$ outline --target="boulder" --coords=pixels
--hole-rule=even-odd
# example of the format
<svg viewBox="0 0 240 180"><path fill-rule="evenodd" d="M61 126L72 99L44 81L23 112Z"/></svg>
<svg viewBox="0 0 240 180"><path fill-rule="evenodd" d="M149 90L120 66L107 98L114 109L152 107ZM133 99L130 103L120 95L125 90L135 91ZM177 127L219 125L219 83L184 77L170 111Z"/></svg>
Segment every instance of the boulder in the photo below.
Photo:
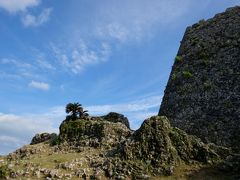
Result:
<svg viewBox="0 0 240 180"><path fill-rule="evenodd" d="M130 130L130 126L129 123L128 118L121 114L114 112L110 112L110 113L104 116L101 117L106 121L112 122L116 123L119 122L126 125Z"/></svg>
<svg viewBox="0 0 240 180"><path fill-rule="evenodd" d="M36 134L32 139L30 144L32 145L48 141L55 139L57 136L57 134L53 133L51 134L47 133L44 133L40 134Z"/></svg>
<svg viewBox="0 0 240 180"><path fill-rule="evenodd" d="M73 121L63 121L63 122L60 126L59 142L75 143L75 145L80 146L89 146L93 147L104 146L114 146L118 144L120 142L124 140L131 135L132 131L123 124L103 120L105 119L99 118L95 118L92 120L80 119Z"/></svg>

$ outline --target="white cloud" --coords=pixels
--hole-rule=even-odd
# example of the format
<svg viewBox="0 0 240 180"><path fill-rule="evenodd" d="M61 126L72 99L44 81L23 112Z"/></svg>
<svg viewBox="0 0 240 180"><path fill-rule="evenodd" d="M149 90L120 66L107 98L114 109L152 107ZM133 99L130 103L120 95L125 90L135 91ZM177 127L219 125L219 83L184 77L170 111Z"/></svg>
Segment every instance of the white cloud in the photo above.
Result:
<svg viewBox="0 0 240 180"><path fill-rule="evenodd" d="M22 77L20 75L8 73L1 71L0 72L0 78L5 80L8 79L19 79Z"/></svg>
<svg viewBox="0 0 240 180"><path fill-rule="evenodd" d="M30 143L32 137L37 133L41 133L46 132L50 133L54 132L58 132L57 128L66 115L64 106L58 106L48 109L47 113L18 115L12 114L0 113L0 154L6 154L24 145ZM108 113L111 111L122 113L127 116L133 129L137 129L140 125L144 119L157 114L154 109L158 109L161 101L162 96L148 96L150 97L141 98L135 101L120 104L108 105L95 105L86 107L86 109L90 111L90 115L103 115Z"/></svg>
<svg viewBox="0 0 240 180"><path fill-rule="evenodd" d="M46 70L56 70L56 66L55 68L47 59L45 54L37 49L33 49L33 54L35 55L34 59L35 57L36 61L38 67L43 69Z"/></svg>
<svg viewBox="0 0 240 180"><path fill-rule="evenodd" d="M110 112L115 112L124 114L129 120L130 121L130 125L132 129L137 129L145 119L158 114L158 110L160 106L162 100L162 96L147 96L149 97L140 98L137 100L129 102L117 104L99 105L94 105L83 107L88 110L90 115L96 116L99 115L104 115ZM63 117L64 115L65 117L65 107L63 106L57 106L59 107L55 107L50 110L52 116L58 115Z"/></svg>
<svg viewBox="0 0 240 180"><path fill-rule="evenodd" d="M37 89L43 90L47 91L45 90L49 90L50 87L49 84L43 82L31 81L29 84L29 86Z"/></svg>
<svg viewBox="0 0 240 180"><path fill-rule="evenodd" d="M127 28L117 23L110 23L103 27L102 26L98 27L97 28L96 32L98 36L103 37L104 37L115 40L122 42L125 42L127 39L129 35L129 32Z"/></svg>
<svg viewBox="0 0 240 180"><path fill-rule="evenodd" d="M0 65L2 65L6 67L1 69L5 69L5 73L4 71L0 72L3 75L2 78L18 79L25 78L39 78L39 76L35 71L38 69L32 64L30 64L21 60L8 58L2 58L4 59L0 59ZM9 70L6 70L7 69Z"/></svg>
<svg viewBox="0 0 240 180"><path fill-rule="evenodd" d="M94 105L88 106L83 108L85 108L89 111L90 115L102 115L110 112L129 113L136 113L135 117L145 117L144 115L149 112L152 108L159 108L160 105L162 100L162 96L151 96L147 97L141 98L135 101L117 104L99 105ZM65 107L63 106L56 106L58 107L54 107L51 109L51 113L54 114L64 115L65 113Z"/></svg>
<svg viewBox="0 0 240 180"><path fill-rule="evenodd" d="M0 0L0 7L3 8L11 13L13 13L19 11L23 11L30 7L33 7L39 5L40 1L41 0Z"/></svg>
<svg viewBox="0 0 240 180"><path fill-rule="evenodd" d="M51 12L52 12L52 9L50 8L45 8L47 9L43 9L43 11L37 16L35 16L29 13L25 14L22 18L22 23L23 23L25 27L31 27L29 26L36 27L42 25L42 24L47 22L49 20Z"/></svg>
<svg viewBox="0 0 240 180"><path fill-rule="evenodd" d="M119 42L140 41L144 38L150 37L162 26L167 26L168 24L176 22L182 15L189 11L189 7L194 3L190 0L185 0L179 4L179 0L151 0L151 2L148 0L130 0L124 0L120 2L110 2L106 4L104 3L100 4L96 13L96 17L97 21L95 22L96 26L94 29L97 37L104 39L111 40Z"/></svg>
<svg viewBox="0 0 240 180"><path fill-rule="evenodd" d="M81 42L76 46L73 47L75 48L71 48L67 51L62 49L67 49L68 48L64 48L60 49L55 44L51 43L51 47L53 52L55 56L58 60L61 65L66 69L70 69L72 72L76 74L82 71L86 66L98 64L107 61L109 56L111 52L111 50L110 46L106 43L102 43L100 48L98 49L92 49L87 46L83 41L79 41Z"/></svg>
<svg viewBox="0 0 240 180"><path fill-rule="evenodd" d="M54 128L53 127L53 120L50 118L46 116L42 115L37 115L33 116L27 115L20 116L12 114L8 114L0 113L0 125L1 123L0 130L0 154L5 154L18 148L26 144L29 144L31 139L36 133L49 132L49 133L54 132L58 132L58 129Z"/></svg>
<svg viewBox="0 0 240 180"><path fill-rule="evenodd" d="M136 101L119 104L111 105L98 105L85 107L89 110L90 113L97 114L101 114L111 112L119 112L123 113L134 112L146 111L152 108L157 107L159 106L161 102L162 96L153 96L142 99L140 99Z"/></svg>
<svg viewBox="0 0 240 180"><path fill-rule="evenodd" d="M115 112L124 114L129 120L130 121L130 125L132 129L136 129L140 127L141 123L146 119L150 117L158 114L158 111L162 100L162 96L157 96L151 95L153 96L149 96L141 98L137 100L129 102L117 104L99 105L94 105L83 107L87 110L88 110L90 115L95 116L100 115L104 115L110 112ZM57 106L59 107L55 107L50 110L51 114L47 115L49 116L53 116L58 115L62 117L66 116L65 111L65 107L63 106Z"/></svg>
<svg viewBox="0 0 240 180"><path fill-rule="evenodd" d="M41 67L45 69L51 70L55 70L56 68L52 66L53 65L43 59L37 59L37 64L38 62L39 67Z"/></svg>
<svg viewBox="0 0 240 180"><path fill-rule="evenodd" d="M16 66L18 68L32 68L32 65L31 64L16 60L17 59L14 59L4 58L0 60L0 63L3 64L7 64Z"/></svg>

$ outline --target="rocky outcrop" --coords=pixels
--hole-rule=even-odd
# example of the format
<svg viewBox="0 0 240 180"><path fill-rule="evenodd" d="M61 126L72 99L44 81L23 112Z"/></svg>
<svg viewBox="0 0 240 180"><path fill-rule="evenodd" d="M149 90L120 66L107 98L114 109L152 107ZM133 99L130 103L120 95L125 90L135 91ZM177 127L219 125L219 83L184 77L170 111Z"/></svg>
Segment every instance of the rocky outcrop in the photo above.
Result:
<svg viewBox="0 0 240 180"><path fill-rule="evenodd" d="M27 145L8 155L3 161L0 166L0 178L29 178L33 179L40 178L44 179L48 178L57 179L78 178L103 179L107 178L112 179L148 179L153 176L166 175L171 175L175 173L175 169L182 165L214 165L223 161L225 157L229 158L230 150L226 148L217 146L213 144L204 144L199 138L187 134L180 129L171 127L168 118L161 116L153 116L145 121L137 131L132 131L123 124L103 120L102 118L80 119L73 121L63 121L60 127L60 134L56 140L59 142L54 145L49 141L32 145ZM233 161L227 161L232 163L231 167L235 165ZM225 170L228 171L226 166Z"/></svg>
<svg viewBox="0 0 240 180"><path fill-rule="evenodd" d="M57 134L55 133L50 134L48 133L43 133L41 134L36 134L32 139L30 144L32 145L48 141L55 140L53 139L57 138Z"/></svg>
<svg viewBox="0 0 240 180"><path fill-rule="evenodd" d="M110 112L110 113L104 116L102 116L103 120L111 122L118 123L118 122L124 124L130 129L130 127L129 123L128 118L121 114L114 112Z"/></svg>
<svg viewBox="0 0 240 180"><path fill-rule="evenodd" d="M159 115L163 115L168 117L172 125L181 129L190 134L196 135L201 138L204 142L213 142L219 145L226 146L230 146L237 151L240 150L240 135L239 131L240 127L240 63L240 7L228 8L227 11L223 13L215 15L213 18L206 21L202 20L198 23L192 26L187 28L175 61L165 92L162 103L160 108Z"/></svg>
<svg viewBox="0 0 240 180"><path fill-rule="evenodd" d="M60 128L59 141L62 142L66 142L75 143L77 147L78 146L90 146L94 147L105 146L114 146L118 144L119 142L123 141L131 135L132 131L125 125L121 123L118 123L107 121L101 118L93 118L93 120L80 119L73 121L65 121L61 124L59 130Z"/></svg>
<svg viewBox="0 0 240 180"><path fill-rule="evenodd" d="M176 166L178 166L183 163L187 163L189 164L197 162L208 164L213 164L227 157L230 153L229 149L211 144L204 144L200 139L195 136L188 135L183 131L177 128L172 128L167 118L162 116L153 116L143 122L142 126L133 134L131 138L127 139L121 146L120 151L120 157L126 160L137 162L143 162L144 166L149 167L151 172L155 174L163 174L168 175L173 173Z"/></svg>

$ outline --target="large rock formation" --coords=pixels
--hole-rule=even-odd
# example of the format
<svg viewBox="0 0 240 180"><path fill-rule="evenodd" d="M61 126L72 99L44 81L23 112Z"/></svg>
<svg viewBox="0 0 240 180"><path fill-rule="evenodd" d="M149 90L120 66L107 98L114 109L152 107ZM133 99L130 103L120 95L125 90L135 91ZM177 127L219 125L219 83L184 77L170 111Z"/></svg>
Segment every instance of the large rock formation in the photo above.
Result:
<svg viewBox="0 0 240 180"><path fill-rule="evenodd" d="M167 175L173 175L179 166L192 166L213 165L217 164L230 154L229 149L211 144L204 144L199 138L187 134L183 131L177 128L172 128L166 117L154 116L144 121L140 129L134 132L129 129L123 124L106 121L99 117L87 119L80 119L72 121L66 120L61 124L58 139L54 139L59 142L54 144L49 141L32 145L25 146L8 155L3 161L0 161L0 179L9 178L24 178L34 179L39 178L44 179L48 178L57 179L81 178L98 179L147 179L152 176ZM224 166L227 172L236 164L235 161L229 160L230 166Z"/></svg>
<svg viewBox="0 0 240 180"><path fill-rule="evenodd" d="M162 103L160 108L159 115L163 115L168 117L172 125L180 128L191 134L196 135L206 142L213 142L219 145L230 146L236 150L240 150L240 86L240 6L227 9L225 13L217 14L213 18L206 21L202 20L198 23L192 26L187 28L176 57L175 61L165 92Z"/></svg>
<svg viewBox="0 0 240 180"><path fill-rule="evenodd" d="M87 145L95 147L104 146L114 146L118 144L120 142L124 140L131 135L132 131L124 124L120 123L116 123L108 121L105 120L100 117L96 117L92 119L80 119L73 121L65 121L61 124L59 129L60 129L59 139L58 139L62 144L62 142L66 142L77 145L78 146L85 146Z"/></svg>
<svg viewBox="0 0 240 180"><path fill-rule="evenodd" d="M209 164L215 163L229 155L230 151L226 148L214 145L215 144L204 144L200 139L195 136L188 135L183 131L177 128L171 127L169 121L166 117L157 116L153 116L143 122L142 126L133 134L131 138L127 139L122 145L120 149L122 158L130 161L139 162L143 162L144 166L149 168L150 174L163 174L168 175L173 173L175 168L180 165L185 163L190 164L198 162Z"/></svg>

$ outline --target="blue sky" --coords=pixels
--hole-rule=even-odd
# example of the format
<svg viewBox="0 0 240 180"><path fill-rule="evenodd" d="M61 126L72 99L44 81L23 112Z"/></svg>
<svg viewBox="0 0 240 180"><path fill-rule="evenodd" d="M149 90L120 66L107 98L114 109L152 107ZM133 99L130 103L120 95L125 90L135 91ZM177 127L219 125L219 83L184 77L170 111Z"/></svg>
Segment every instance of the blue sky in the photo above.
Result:
<svg viewBox="0 0 240 180"><path fill-rule="evenodd" d="M127 116L133 129L137 129L145 118L157 114L174 59L186 28L202 19L208 19L230 7L240 4L240 0L207 0L203 1L191 0L134 0L104 0L100 1L94 0L64 0L60 1L54 0L0 0L0 114L0 154L6 154L23 145L28 144L34 134L38 132L57 132L59 125L65 116L64 107L69 102L80 102L93 115L105 114L111 111L122 113Z"/></svg>

